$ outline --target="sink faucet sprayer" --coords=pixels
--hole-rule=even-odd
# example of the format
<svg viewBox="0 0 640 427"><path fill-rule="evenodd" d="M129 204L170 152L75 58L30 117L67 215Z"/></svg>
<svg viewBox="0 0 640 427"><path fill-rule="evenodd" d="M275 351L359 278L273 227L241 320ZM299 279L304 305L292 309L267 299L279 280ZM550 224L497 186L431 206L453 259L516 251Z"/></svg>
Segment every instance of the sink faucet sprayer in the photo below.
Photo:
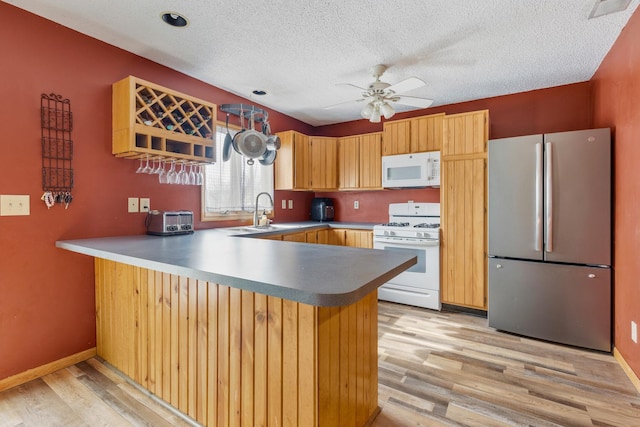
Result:
<svg viewBox="0 0 640 427"><path fill-rule="evenodd" d="M253 220L253 226L258 226L259 224L258 211L258 201L261 195L266 195L269 199L271 203L272 208L274 208L275 207L273 199L269 193L267 192L261 192L256 196L255 205L255 210Z"/></svg>

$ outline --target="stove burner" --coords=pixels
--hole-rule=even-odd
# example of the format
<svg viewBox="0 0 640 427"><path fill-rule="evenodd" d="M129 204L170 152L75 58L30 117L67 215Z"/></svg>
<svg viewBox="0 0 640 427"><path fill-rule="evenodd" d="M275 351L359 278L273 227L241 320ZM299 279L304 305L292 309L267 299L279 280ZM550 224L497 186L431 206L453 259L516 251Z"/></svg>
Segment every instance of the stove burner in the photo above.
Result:
<svg viewBox="0 0 640 427"><path fill-rule="evenodd" d="M406 222L388 222L390 223L381 224L382 226L397 227L408 227L410 223Z"/></svg>
<svg viewBox="0 0 640 427"><path fill-rule="evenodd" d="M414 225L414 228L436 228L440 227L440 224L438 223L422 223Z"/></svg>

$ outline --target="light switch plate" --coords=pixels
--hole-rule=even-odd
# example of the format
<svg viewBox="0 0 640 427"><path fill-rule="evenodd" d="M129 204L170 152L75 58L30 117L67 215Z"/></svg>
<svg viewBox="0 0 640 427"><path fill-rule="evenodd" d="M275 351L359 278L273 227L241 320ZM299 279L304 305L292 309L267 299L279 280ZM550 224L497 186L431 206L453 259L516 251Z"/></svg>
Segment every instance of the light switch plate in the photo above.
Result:
<svg viewBox="0 0 640 427"><path fill-rule="evenodd" d="M140 198L139 201L139 211L142 212L149 212L150 210L150 198Z"/></svg>
<svg viewBox="0 0 640 427"><path fill-rule="evenodd" d="M281 202L281 206L283 210L286 210L287 208L287 202L284 198Z"/></svg>
<svg viewBox="0 0 640 427"><path fill-rule="evenodd" d="M131 213L137 213L139 210L139 203L138 198L134 197L129 197L128 200L128 212Z"/></svg>
<svg viewBox="0 0 640 427"><path fill-rule="evenodd" d="M631 322L631 338L633 342L637 344L638 342L637 330L637 326L636 322L632 321Z"/></svg>
<svg viewBox="0 0 640 427"><path fill-rule="evenodd" d="M288 209L293 209L293 200L288 200Z"/></svg>
<svg viewBox="0 0 640 427"><path fill-rule="evenodd" d="M23 216L30 215L30 195L0 195L0 216Z"/></svg>

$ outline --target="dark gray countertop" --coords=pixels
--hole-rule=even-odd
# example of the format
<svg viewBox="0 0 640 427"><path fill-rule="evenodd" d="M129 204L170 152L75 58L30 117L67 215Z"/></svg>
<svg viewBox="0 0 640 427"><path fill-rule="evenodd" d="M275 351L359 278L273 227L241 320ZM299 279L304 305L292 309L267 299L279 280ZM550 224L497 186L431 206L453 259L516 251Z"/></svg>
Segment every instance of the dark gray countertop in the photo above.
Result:
<svg viewBox="0 0 640 427"><path fill-rule="evenodd" d="M224 229L197 230L193 235L163 237L142 235L59 241L55 243L57 247L79 253L141 267L212 282L317 306L342 306L354 303L415 263L416 257L378 250L247 238L231 235ZM322 225L317 223L301 223L297 230ZM354 228L343 223L333 223L340 228Z"/></svg>

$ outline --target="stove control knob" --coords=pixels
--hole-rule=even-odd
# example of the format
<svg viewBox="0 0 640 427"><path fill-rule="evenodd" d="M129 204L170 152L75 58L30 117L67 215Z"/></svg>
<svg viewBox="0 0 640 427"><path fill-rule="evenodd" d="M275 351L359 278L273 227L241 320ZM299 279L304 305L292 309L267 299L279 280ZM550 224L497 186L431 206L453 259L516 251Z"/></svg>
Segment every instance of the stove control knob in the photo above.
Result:
<svg viewBox="0 0 640 427"><path fill-rule="evenodd" d="M416 238L424 238L426 237L424 232L417 232L416 234Z"/></svg>
<svg viewBox="0 0 640 427"><path fill-rule="evenodd" d="M389 231L388 234L390 236L394 236L396 233L393 231Z"/></svg>

